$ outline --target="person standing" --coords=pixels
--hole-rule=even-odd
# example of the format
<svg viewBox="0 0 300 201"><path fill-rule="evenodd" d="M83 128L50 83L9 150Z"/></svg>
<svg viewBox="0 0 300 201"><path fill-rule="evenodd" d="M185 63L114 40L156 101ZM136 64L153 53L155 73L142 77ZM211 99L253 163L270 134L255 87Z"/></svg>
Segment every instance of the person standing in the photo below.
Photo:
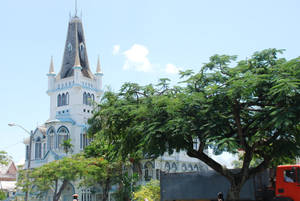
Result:
<svg viewBox="0 0 300 201"><path fill-rule="evenodd" d="M220 192L217 194L217 201L224 201L223 194L224 193Z"/></svg>

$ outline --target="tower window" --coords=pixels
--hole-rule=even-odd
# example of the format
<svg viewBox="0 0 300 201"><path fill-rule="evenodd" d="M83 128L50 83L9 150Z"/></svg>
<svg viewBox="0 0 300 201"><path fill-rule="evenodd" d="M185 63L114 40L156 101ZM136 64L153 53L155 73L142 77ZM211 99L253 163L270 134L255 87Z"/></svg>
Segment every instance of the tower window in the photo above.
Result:
<svg viewBox="0 0 300 201"><path fill-rule="evenodd" d="M67 91L66 96L66 105L69 105L69 93Z"/></svg>
<svg viewBox="0 0 300 201"><path fill-rule="evenodd" d="M60 94L59 94L57 98L57 105L59 108L62 104L62 98Z"/></svg>
<svg viewBox="0 0 300 201"><path fill-rule="evenodd" d="M57 105L58 107L66 105L69 105L69 94L67 91L66 95L64 92L61 96L61 94L58 95L57 100Z"/></svg>
<svg viewBox="0 0 300 201"><path fill-rule="evenodd" d="M85 91L83 94L83 104L87 104L87 95Z"/></svg>
<svg viewBox="0 0 300 201"><path fill-rule="evenodd" d="M88 97L87 102L88 105L91 105L91 97L90 93L88 93Z"/></svg>
<svg viewBox="0 0 300 201"><path fill-rule="evenodd" d="M66 97L64 93L62 95L62 106L65 105L66 105Z"/></svg>

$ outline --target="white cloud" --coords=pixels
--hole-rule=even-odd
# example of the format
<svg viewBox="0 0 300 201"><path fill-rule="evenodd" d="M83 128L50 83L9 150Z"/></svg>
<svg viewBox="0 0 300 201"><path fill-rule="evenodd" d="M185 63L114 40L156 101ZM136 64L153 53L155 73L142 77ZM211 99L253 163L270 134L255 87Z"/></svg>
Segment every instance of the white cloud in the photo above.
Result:
<svg viewBox="0 0 300 201"><path fill-rule="evenodd" d="M148 49L145 46L137 44L134 44L131 48L127 50L123 53L126 59L125 63L123 67L124 70L129 70L131 69L137 71L147 72L151 72L153 67L150 62L147 56L149 53Z"/></svg>
<svg viewBox="0 0 300 201"><path fill-rule="evenodd" d="M120 45L114 45L113 48L113 53L112 51L113 55L114 55L118 54L120 50Z"/></svg>
<svg viewBox="0 0 300 201"><path fill-rule="evenodd" d="M180 73L178 72L182 69L178 67L177 67L173 64L169 64L171 63L167 64L165 68L165 72L169 74L175 74Z"/></svg>

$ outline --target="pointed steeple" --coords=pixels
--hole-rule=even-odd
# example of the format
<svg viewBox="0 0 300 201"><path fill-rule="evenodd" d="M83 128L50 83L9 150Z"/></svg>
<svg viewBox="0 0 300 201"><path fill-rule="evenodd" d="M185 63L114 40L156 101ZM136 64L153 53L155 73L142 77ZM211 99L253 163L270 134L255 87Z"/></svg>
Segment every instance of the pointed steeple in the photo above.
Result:
<svg viewBox="0 0 300 201"><path fill-rule="evenodd" d="M96 73L102 73L100 62L100 57L98 56L97 66Z"/></svg>
<svg viewBox="0 0 300 201"><path fill-rule="evenodd" d="M90 78L94 77L91 71L90 70L87 53L86 45L83 28L82 22L80 18L76 16L75 16L73 17L72 17L69 23L67 36L64 53L62 66L60 72L57 76L58 79L63 79L65 78L74 76L74 71L73 67L77 66L77 67L81 66L81 71L84 77Z"/></svg>
<svg viewBox="0 0 300 201"><path fill-rule="evenodd" d="M54 69L53 60L53 56L51 56L50 66L49 69L49 73L47 74L55 74Z"/></svg>

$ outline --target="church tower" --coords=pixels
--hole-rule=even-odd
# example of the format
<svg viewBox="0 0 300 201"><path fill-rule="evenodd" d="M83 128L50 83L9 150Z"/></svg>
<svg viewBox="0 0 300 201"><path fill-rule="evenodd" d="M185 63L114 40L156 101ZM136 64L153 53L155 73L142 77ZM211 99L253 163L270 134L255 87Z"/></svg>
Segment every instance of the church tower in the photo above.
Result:
<svg viewBox="0 0 300 201"><path fill-rule="evenodd" d="M82 22L79 17L76 16L71 19L69 23L62 64L60 71L57 75L54 72L53 60L51 57L51 61L48 75L48 90L47 92L50 97L50 120L70 118L76 122L81 124L85 124L87 119L91 116L94 104L102 93L102 77L103 75L101 71L99 58L98 60L96 74L91 73L88 57Z"/></svg>
<svg viewBox="0 0 300 201"><path fill-rule="evenodd" d="M61 144L66 140L70 139L73 146L73 153L77 153L84 149L84 147L88 145L88 140L86 135L87 127L87 121L92 115L92 113L102 93L102 80L103 74L100 65L99 57L98 60L95 74L92 73L89 64L85 39L83 27L81 19L75 15L69 22L66 41L64 51L62 65L60 71L56 74L54 70L53 58L51 57L50 65L48 75L48 88L47 93L50 98L50 117L45 123L44 128L45 132L44 137L37 132L36 136L40 136L41 140L42 151L37 157L42 159L44 156L44 162L50 161L61 157L65 154Z"/></svg>

